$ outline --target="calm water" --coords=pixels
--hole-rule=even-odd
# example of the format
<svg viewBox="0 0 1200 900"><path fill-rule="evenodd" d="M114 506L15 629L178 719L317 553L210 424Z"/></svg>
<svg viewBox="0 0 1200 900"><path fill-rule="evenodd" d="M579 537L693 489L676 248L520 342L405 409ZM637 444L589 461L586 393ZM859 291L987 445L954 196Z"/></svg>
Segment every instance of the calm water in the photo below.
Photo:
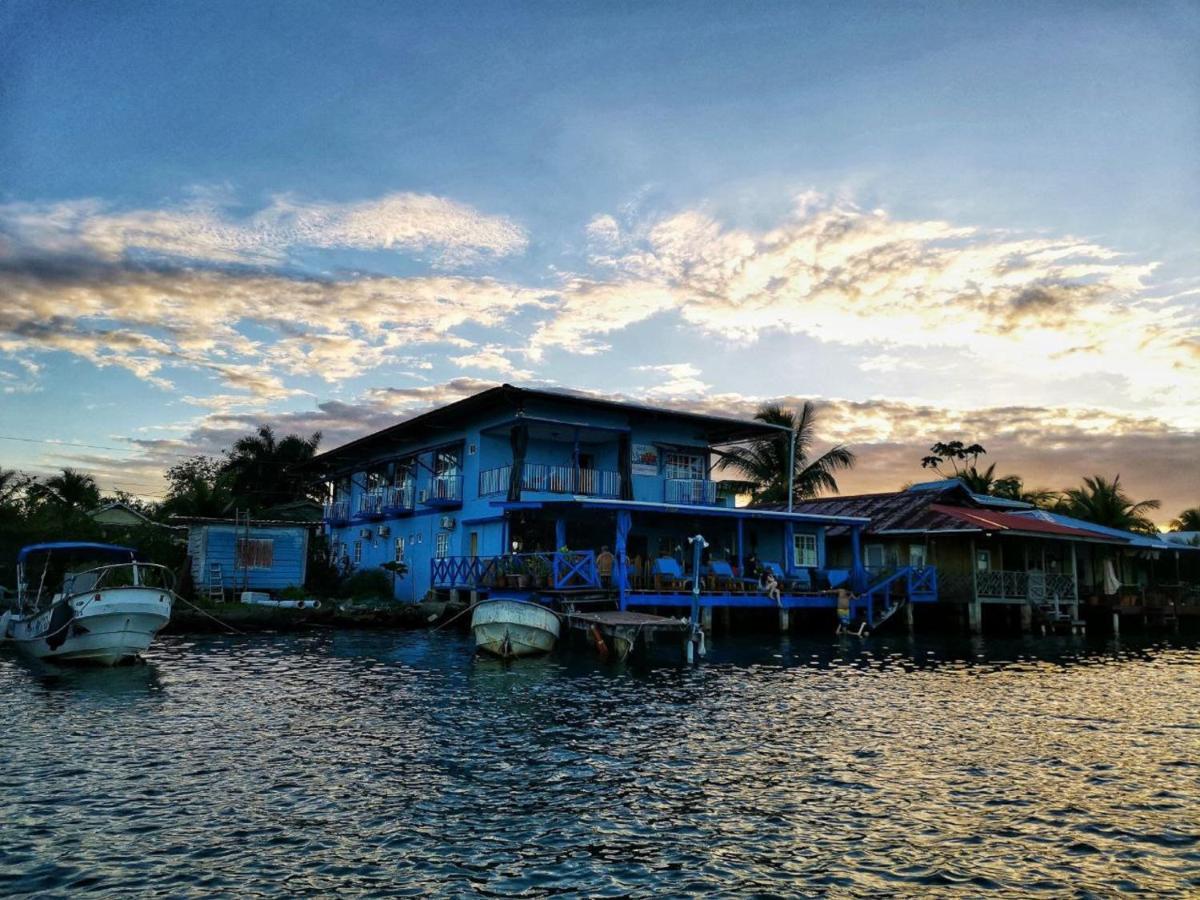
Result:
<svg viewBox="0 0 1200 900"><path fill-rule="evenodd" d="M508 666L473 658L467 639L453 634L325 633L307 635L163 640L143 667L46 673L0 652L0 894L223 894L598 895L1104 895L1141 891L1189 893L1200 891L1200 654L1194 646L1106 646L1058 641L974 644L759 640L721 645L701 668L616 668L554 658Z"/></svg>

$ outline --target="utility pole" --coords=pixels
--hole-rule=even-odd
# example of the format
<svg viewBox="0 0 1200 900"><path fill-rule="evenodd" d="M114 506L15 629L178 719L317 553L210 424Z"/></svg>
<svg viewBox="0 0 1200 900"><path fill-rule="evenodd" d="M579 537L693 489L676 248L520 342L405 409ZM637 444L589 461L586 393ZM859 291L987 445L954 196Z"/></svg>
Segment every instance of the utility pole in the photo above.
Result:
<svg viewBox="0 0 1200 900"><path fill-rule="evenodd" d="M794 424L790 433L789 459L788 468L788 489L787 510L789 514L793 511L794 493L794 471L796 447L798 436L798 426Z"/></svg>

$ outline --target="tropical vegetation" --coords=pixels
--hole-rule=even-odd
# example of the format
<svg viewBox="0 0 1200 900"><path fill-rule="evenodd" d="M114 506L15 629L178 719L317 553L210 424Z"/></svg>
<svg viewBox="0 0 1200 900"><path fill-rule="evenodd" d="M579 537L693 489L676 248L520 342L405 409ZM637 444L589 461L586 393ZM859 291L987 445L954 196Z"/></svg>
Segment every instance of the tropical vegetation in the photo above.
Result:
<svg viewBox="0 0 1200 900"><path fill-rule="evenodd" d="M1158 500L1133 501L1121 487L1119 474L1109 480L1099 475L1085 477L1081 486L1065 491L1055 509L1073 517L1100 525L1123 530L1152 534L1158 533L1157 526L1145 514L1161 506Z"/></svg>
<svg viewBox="0 0 1200 900"><path fill-rule="evenodd" d="M788 500L789 458L793 458L792 480L794 500L810 499L826 492L837 493L838 487L835 473L851 469L857 460L851 449L839 444L814 457L818 414L814 405L807 400L799 411L785 410L778 404L766 404L760 407L754 417L757 421L786 428L775 438L759 439L718 451L718 468L735 470L744 477L734 481L733 487L740 492L750 494L755 502L784 503ZM794 458L791 444L795 437Z"/></svg>

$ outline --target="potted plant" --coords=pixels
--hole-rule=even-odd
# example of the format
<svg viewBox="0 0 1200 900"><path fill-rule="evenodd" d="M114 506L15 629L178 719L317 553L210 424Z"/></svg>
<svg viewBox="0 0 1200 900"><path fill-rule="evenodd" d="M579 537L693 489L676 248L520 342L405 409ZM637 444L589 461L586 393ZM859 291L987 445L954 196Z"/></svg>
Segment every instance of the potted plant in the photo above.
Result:
<svg viewBox="0 0 1200 900"><path fill-rule="evenodd" d="M545 586L547 577L549 573L549 566L545 558L540 555L536 555L529 558L528 566L532 583L535 588L540 588Z"/></svg>

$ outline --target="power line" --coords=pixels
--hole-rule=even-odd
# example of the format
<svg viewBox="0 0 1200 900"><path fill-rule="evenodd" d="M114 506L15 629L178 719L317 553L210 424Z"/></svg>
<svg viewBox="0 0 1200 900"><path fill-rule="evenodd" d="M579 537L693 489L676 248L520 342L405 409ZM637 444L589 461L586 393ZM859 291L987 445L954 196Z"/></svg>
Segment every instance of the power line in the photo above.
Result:
<svg viewBox="0 0 1200 900"><path fill-rule="evenodd" d="M146 447L117 447L84 443L45 439L0 435L0 440L5 440L28 443L43 444L57 446L75 447L107 450L119 452L128 452L147 451ZM194 454L157 450L157 452L172 456L187 458Z"/></svg>

